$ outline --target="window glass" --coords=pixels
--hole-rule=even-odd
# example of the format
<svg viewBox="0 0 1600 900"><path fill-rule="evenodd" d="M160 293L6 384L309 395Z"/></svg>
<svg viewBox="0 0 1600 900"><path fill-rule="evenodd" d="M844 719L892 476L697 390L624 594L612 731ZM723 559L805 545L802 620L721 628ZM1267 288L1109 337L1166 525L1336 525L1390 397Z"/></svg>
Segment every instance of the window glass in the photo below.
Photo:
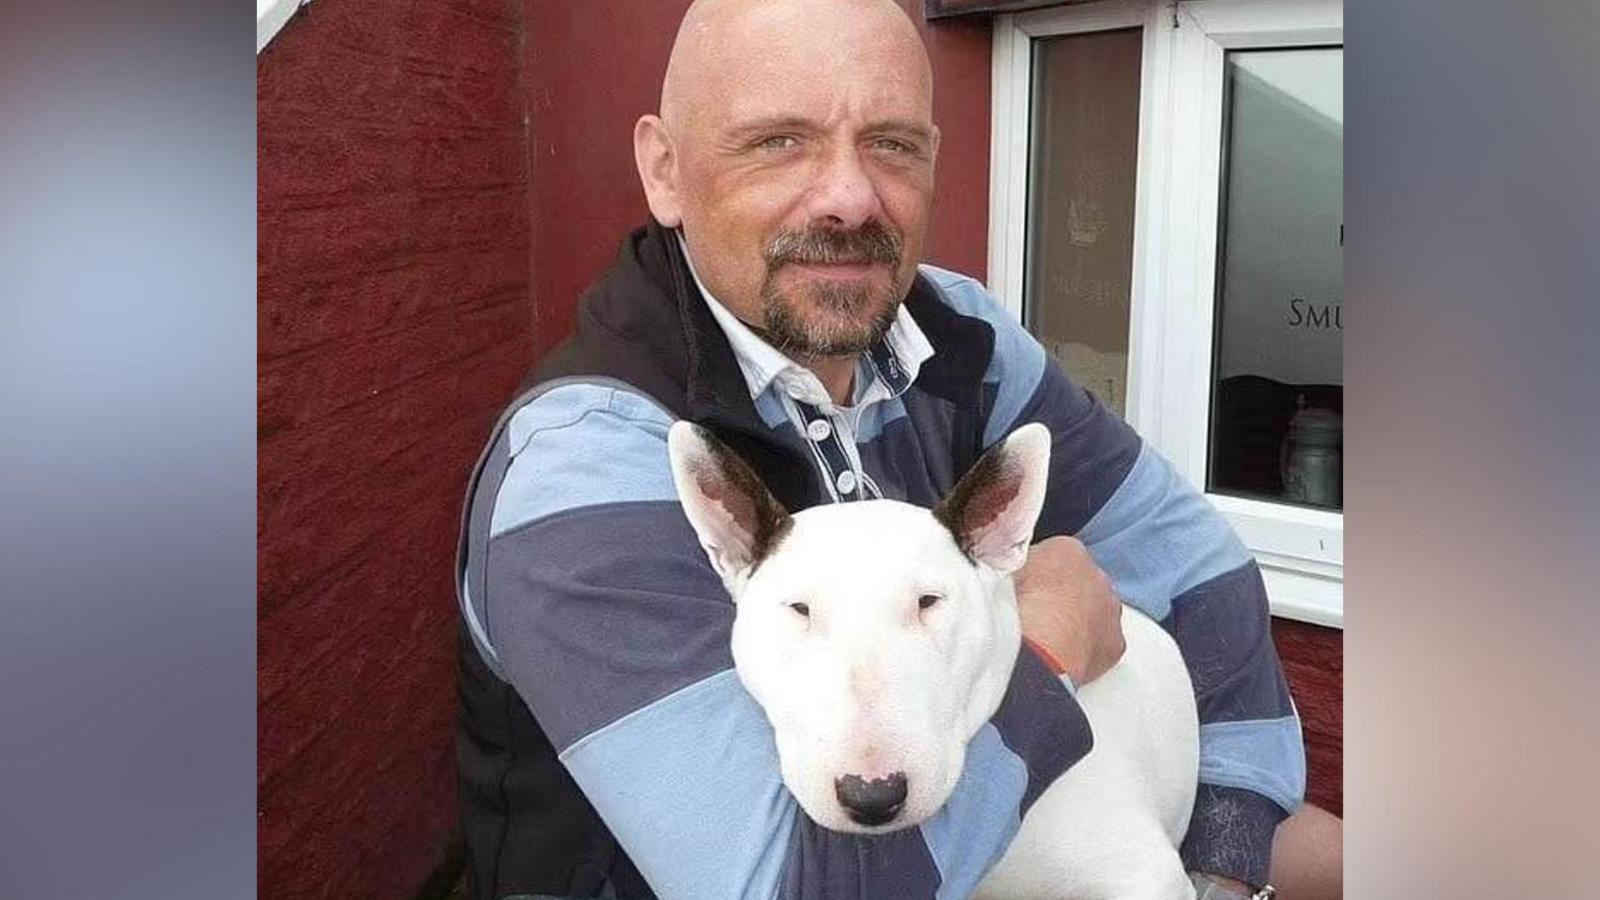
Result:
<svg viewBox="0 0 1600 900"><path fill-rule="evenodd" d="M1132 261L1142 39L1140 28L1053 37L1035 41L1031 124L1028 246L1024 279L1024 316L1026 323L1073 380L1096 395L1120 415L1125 414L1128 363L1130 278Z"/></svg>
<svg viewBox="0 0 1600 900"><path fill-rule="evenodd" d="M1213 491L1338 510L1342 508L1342 48L1235 51L1227 54L1224 131L1209 481Z"/></svg>

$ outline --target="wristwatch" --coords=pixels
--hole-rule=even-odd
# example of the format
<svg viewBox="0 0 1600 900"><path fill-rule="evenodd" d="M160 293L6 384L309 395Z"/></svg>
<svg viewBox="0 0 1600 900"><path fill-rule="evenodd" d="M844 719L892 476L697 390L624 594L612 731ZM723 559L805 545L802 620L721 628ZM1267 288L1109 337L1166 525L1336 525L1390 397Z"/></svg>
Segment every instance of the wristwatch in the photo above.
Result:
<svg viewBox="0 0 1600 900"><path fill-rule="evenodd" d="M1276 896L1276 889L1270 885L1265 885L1253 893L1248 893L1230 885L1224 885L1205 873L1191 873L1191 880L1196 890L1196 900L1269 900Z"/></svg>

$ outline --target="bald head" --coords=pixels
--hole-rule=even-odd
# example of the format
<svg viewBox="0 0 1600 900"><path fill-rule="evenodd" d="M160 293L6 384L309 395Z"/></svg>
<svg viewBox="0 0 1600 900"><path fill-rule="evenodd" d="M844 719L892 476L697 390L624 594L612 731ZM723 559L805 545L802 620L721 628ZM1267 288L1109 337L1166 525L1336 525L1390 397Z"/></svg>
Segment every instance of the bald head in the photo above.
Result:
<svg viewBox="0 0 1600 900"><path fill-rule="evenodd" d="M880 337L914 278L931 208L938 132L932 120L932 68L916 27L894 0L697 0L688 11L678 34L663 84L660 115L646 115L635 124L635 158L652 215L665 227L679 229L695 270L712 295L741 319L764 330L774 345L809 359L835 358L848 386L850 357Z"/></svg>
<svg viewBox="0 0 1600 900"><path fill-rule="evenodd" d="M659 116L676 133L699 126L702 113L725 103L729 94L745 86L748 81L783 67L789 69L789 77L805 77L805 70L815 67L873 63L886 64L916 78L931 110L932 73L926 50L914 24L895 0L695 0L685 14L674 44L662 86Z"/></svg>

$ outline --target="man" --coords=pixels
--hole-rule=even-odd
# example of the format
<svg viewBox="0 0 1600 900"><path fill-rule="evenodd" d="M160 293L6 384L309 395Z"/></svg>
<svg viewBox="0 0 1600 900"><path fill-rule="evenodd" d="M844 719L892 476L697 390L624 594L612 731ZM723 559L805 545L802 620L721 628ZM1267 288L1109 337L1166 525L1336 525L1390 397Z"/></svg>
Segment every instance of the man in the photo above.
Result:
<svg viewBox="0 0 1600 900"><path fill-rule="evenodd" d="M462 663L462 813L477 895L896 898L962 896L1001 855L1034 791L970 778L929 823L880 838L830 833L809 822L783 787L765 718L734 677L728 641L734 610L675 500L664 435L676 417L704 423L743 455L790 509L884 495L931 507L984 449L1024 422L1042 421L1054 432L1050 491L1019 591L1025 633L1041 650L1023 649L996 724L1005 745L971 753L967 767L1023 766L1030 782L1048 783L1086 753L1092 740L1081 712L1052 669L1081 685L1121 655L1117 596L1153 614L1177 636L1195 681L1202 724L1202 787L1183 856L1214 896L1243 895L1281 874L1272 853L1275 832L1297 833L1278 824L1300 804L1304 779L1299 727L1270 641L1261 575L1221 518L1127 427L1068 380L971 279L918 264L929 215L939 137L931 117L932 70L913 24L892 0L698 0L684 18L663 85L660 113L637 122L634 153L654 221L627 239L616 265L584 297L577 337L543 365L497 426L470 489L459 570L466 638Z"/></svg>

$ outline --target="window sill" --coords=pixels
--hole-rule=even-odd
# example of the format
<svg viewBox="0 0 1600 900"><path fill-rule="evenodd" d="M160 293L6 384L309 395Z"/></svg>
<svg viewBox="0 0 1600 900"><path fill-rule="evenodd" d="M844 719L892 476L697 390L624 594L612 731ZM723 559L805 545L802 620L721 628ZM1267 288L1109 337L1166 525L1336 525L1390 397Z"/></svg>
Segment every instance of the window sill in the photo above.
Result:
<svg viewBox="0 0 1600 900"><path fill-rule="evenodd" d="M1272 616L1340 629L1344 628L1343 580L1322 577L1305 572L1276 566L1268 554L1257 555L1269 598L1269 609Z"/></svg>

